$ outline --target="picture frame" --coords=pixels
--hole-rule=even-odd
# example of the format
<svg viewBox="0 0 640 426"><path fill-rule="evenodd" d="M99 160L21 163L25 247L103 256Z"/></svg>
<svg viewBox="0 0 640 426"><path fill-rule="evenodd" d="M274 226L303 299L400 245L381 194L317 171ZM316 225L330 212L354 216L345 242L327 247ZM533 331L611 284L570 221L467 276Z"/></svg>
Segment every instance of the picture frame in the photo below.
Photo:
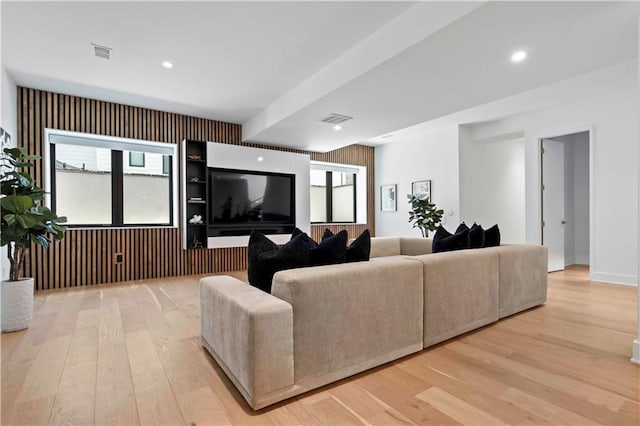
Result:
<svg viewBox="0 0 640 426"><path fill-rule="evenodd" d="M386 212L397 211L397 184L391 184L389 185L382 185L380 188L380 198L381 202L380 207L381 211Z"/></svg>
<svg viewBox="0 0 640 426"><path fill-rule="evenodd" d="M412 195L416 196L418 199L423 200L427 198L431 199L431 180L424 180L420 181L412 182Z"/></svg>

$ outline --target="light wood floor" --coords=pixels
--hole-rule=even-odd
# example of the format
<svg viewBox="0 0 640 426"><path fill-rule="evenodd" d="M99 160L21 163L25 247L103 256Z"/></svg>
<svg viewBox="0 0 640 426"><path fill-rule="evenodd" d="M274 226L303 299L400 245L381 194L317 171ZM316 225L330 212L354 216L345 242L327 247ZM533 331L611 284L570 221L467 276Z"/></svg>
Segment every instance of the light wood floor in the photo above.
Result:
<svg viewBox="0 0 640 426"><path fill-rule="evenodd" d="M34 321L29 330L2 335L2 424L242 424L464 424L483 425L506 424L568 424L639 425L639 397L640 367L629 362L635 324L635 288L589 283L585 269L577 267L550 275L548 303L427 350L254 413L199 343L199 320L198 277L187 277L37 294Z"/></svg>

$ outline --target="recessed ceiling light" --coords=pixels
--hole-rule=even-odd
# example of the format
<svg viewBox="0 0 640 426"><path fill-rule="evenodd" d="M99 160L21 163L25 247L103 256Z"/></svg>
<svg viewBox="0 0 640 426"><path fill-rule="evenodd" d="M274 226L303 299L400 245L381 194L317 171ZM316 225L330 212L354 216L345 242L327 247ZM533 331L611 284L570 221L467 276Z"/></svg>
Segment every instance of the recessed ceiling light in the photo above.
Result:
<svg viewBox="0 0 640 426"><path fill-rule="evenodd" d="M333 128L336 131L338 131L342 129L342 126L338 125L334 125Z"/></svg>
<svg viewBox="0 0 640 426"><path fill-rule="evenodd" d="M257 160L259 162L261 162L265 159L262 157L258 157Z"/></svg>
<svg viewBox="0 0 640 426"><path fill-rule="evenodd" d="M162 64L162 66L169 69L173 68L173 63L168 61L163 61Z"/></svg>
<svg viewBox="0 0 640 426"><path fill-rule="evenodd" d="M525 60L527 56L527 53L524 51L515 51L511 56L511 61L516 63L521 62Z"/></svg>

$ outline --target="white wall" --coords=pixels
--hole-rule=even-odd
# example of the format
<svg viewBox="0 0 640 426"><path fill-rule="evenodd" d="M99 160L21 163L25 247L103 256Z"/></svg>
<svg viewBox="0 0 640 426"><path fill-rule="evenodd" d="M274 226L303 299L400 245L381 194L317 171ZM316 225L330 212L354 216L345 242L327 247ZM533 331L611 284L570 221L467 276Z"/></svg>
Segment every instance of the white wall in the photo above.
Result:
<svg viewBox="0 0 640 426"><path fill-rule="evenodd" d="M4 67L0 57L0 126L11 134L11 145L16 147L17 139L17 90L16 83ZM9 263L7 259L6 247L0 248L0 277L4 279L8 278L9 272ZM2 18L2 2L0 2L0 22ZM0 47L2 44L2 36L0 33ZM0 50L4 52L4 48Z"/></svg>
<svg viewBox="0 0 640 426"><path fill-rule="evenodd" d="M412 228L408 220L409 205L406 195L411 193L411 183L415 181L432 180L432 201L440 208L445 210L445 226L455 228L459 223L458 135L457 125L424 127L420 132L405 137L397 136L392 143L376 147L375 154L375 188L376 236L420 236L420 230ZM397 184L397 204L398 208L396 212L380 212L380 185Z"/></svg>
<svg viewBox="0 0 640 426"><path fill-rule="evenodd" d="M476 221L486 229L498 223L501 233L501 241L508 243L523 243L525 239L525 164L524 138L476 141L471 139L468 128L462 126L460 130L460 219L470 225Z"/></svg>
<svg viewBox="0 0 640 426"><path fill-rule="evenodd" d="M614 91L605 96L525 114L521 114L499 121L473 126L472 138L479 139L521 131L525 133L526 241L532 243L540 243L540 198L539 194L540 170L539 139L592 129L591 154L591 169L592 173L591 196L593 209L591 213L591 276L593 280L635 285L637 281L638 264L638 125L637 81L623 90Z"/></svg>

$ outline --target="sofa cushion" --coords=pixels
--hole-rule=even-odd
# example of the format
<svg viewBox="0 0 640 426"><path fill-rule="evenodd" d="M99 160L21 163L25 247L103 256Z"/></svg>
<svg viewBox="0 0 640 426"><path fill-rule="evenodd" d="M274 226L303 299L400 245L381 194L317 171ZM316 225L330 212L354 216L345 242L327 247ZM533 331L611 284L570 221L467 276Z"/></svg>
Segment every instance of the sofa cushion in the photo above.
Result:
<svg viewBox="0 0 640 426"><path fill-rule="evenodd" d="M493 250L466 250L413 257L423 263L424 289L424 347L429 346L498 320L499 288L499 255Z"/></svg>
<svg viewBox="0 0 640 426"><path fill-rule="evenodd" d="M427 254L432 254L432 239L428 238L420 237L400 237L400 251L402 255L413 256Z"/></svg>
<svg viewBox="0 0 640 426"><path fill-rule="evenodd" d="M294 237L281 248L259 231L254 230L250 236L248 247L248 279L250 284L268 293L271 291L272 278L275 273L282 270L301 267L309 265L309 251L308 236L303 233Z"/></svg>
<svg viewBox="0 0 640 426"><path fill-rule="evenodd" d="M470 241L469 230L462 230L461 232L454 234L449 233L444 227L440 226L437 230L433 238L432 248L432 252L435 253L465 249L470 248Z"/></svg>
<svg viewBox="0 0 640 426"><path fill-rule="evenodd" d="M401 255L401 249L400 238L396 237L376 237L371 240L371 247L370 258L392 256Z"/></svg>
<svg viewBox="0 0 640 426"><path fill-rule="evenodd" d="M501 240L500 231L497 224L489 228L484 231L484 247L488 247L499 246Z"/></svg>
<svg viewBox="0 0 640 426"><path fill-rule="evenodd" d="M346 230L343 230L332 236L323 237L322 241L314 247L309 250L309 266L317 266L333 264L344 263L346 255L347 247L348 234Z"/></svg>
<svg viewBox="0 0 640 426"><path fill-rule="evenodd" d="M363 262L281 271L276 274L273 281L273 295L291 304L293 308L294 360L294 373L296 384L306 380L319 380L320 376L332 374L340 378L422 349L423 295L422 264L413 259L399 258L385 258L370 262Z"/></svg>

